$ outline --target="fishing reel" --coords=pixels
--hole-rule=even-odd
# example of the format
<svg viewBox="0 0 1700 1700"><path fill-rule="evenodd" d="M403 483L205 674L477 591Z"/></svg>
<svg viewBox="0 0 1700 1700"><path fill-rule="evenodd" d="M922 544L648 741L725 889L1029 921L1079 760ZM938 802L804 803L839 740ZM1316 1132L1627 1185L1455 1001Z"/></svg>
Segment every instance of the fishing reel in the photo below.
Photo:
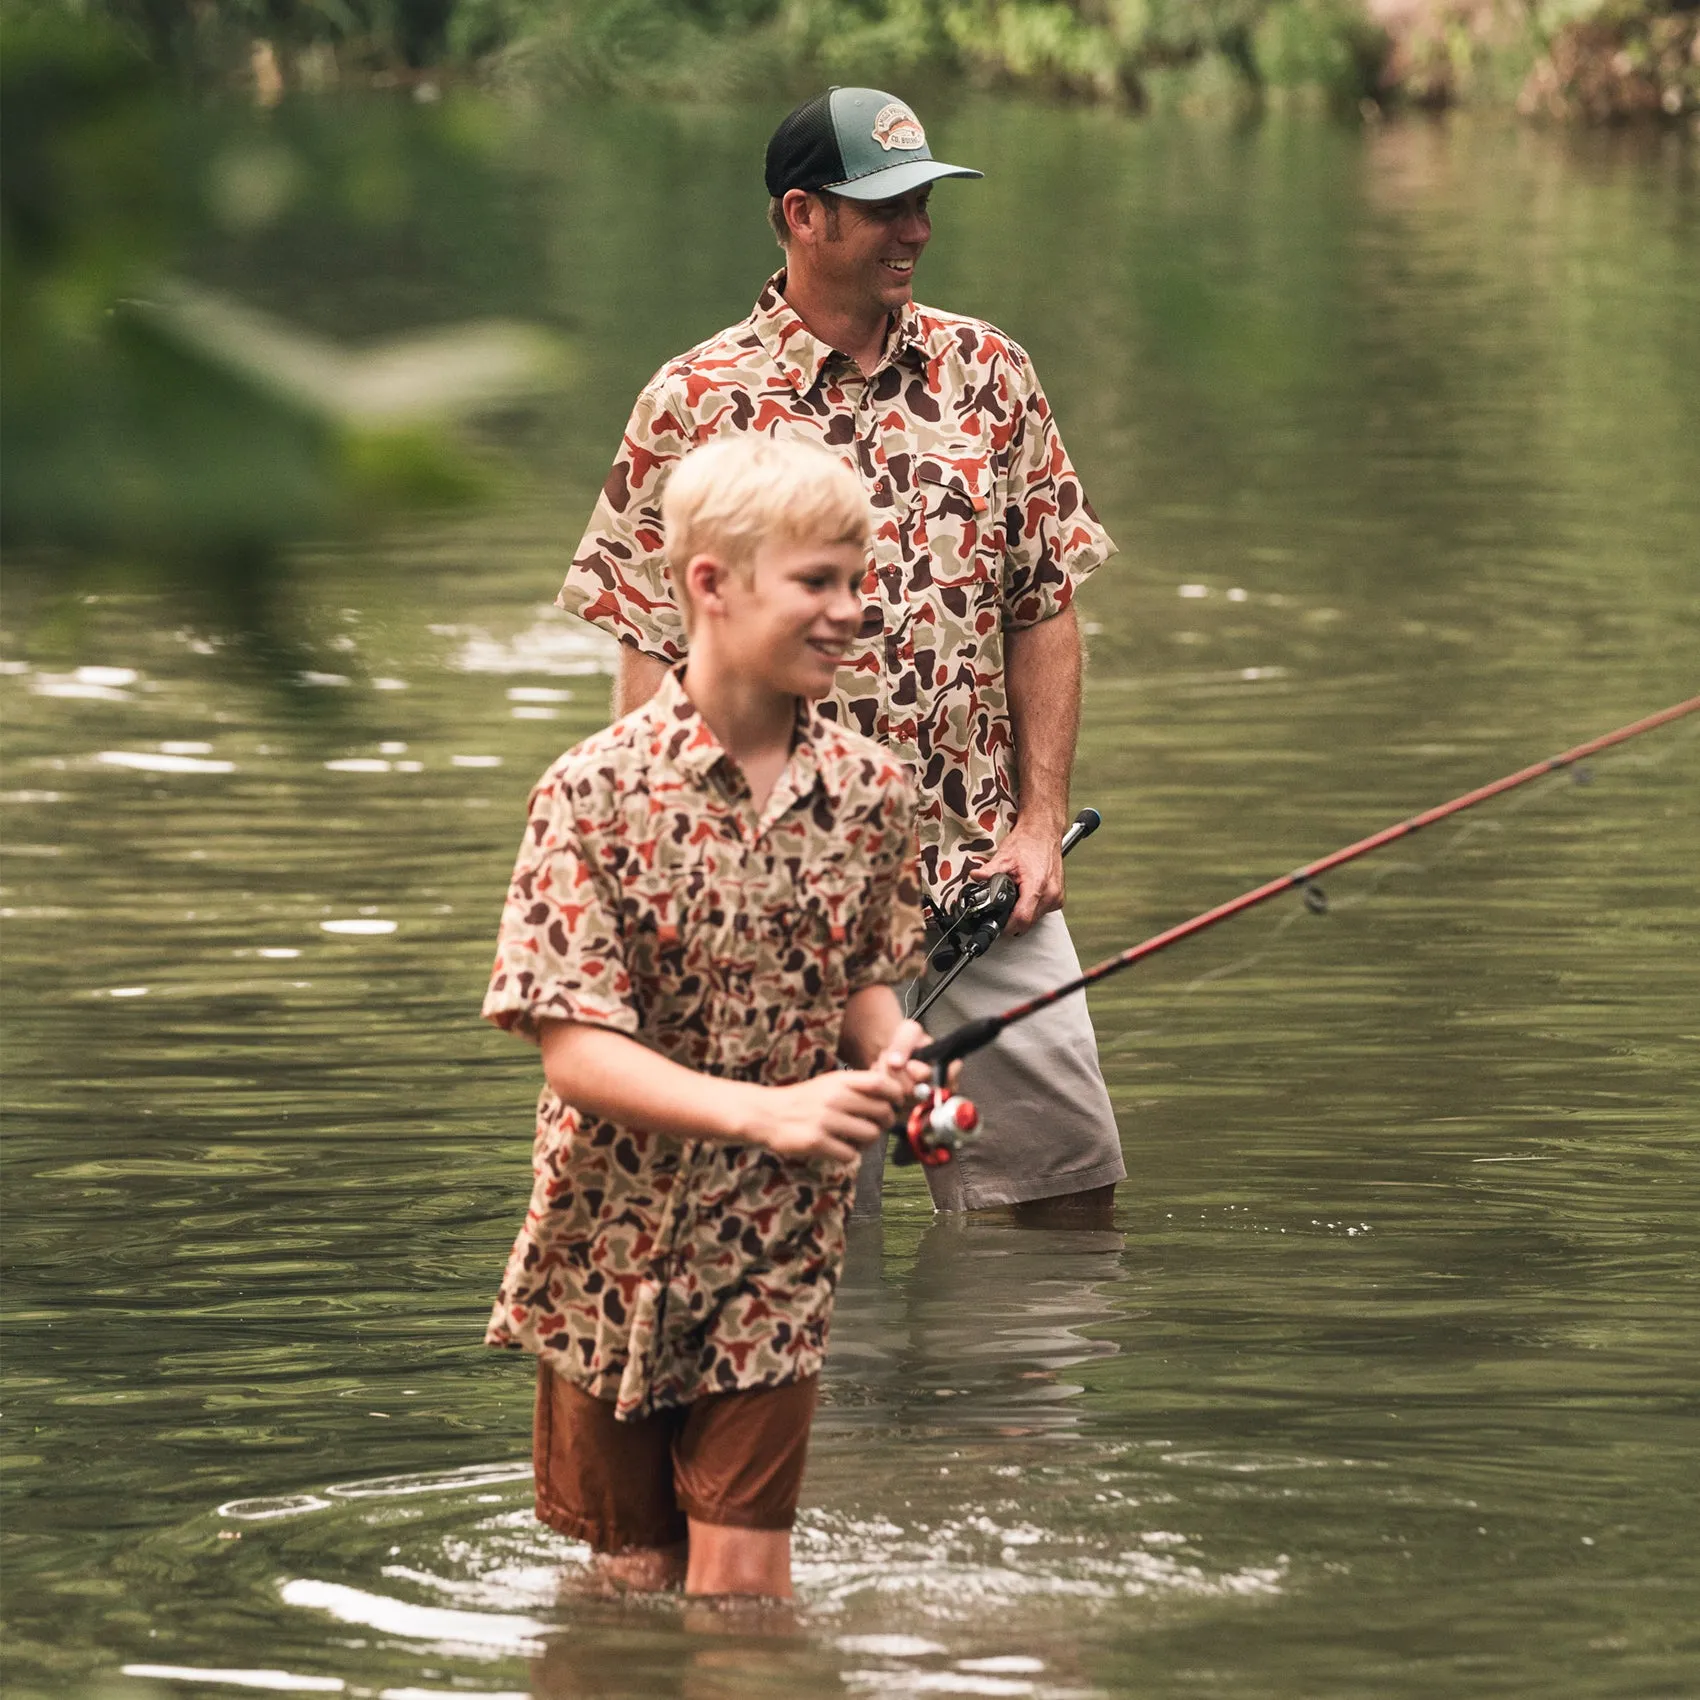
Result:
<svg viewBox="0 0 1700 1700"><path fill-rule="evenodd" d="M1001 1017L986 1017L968 1023L947 1041L934 1041L916 1056L932 1065L932 1081L916 1086L915 1103L904 1126L895 1132L892 1162L899 1167L919 1163L932 1168L949 1162L980 1125L976 1105L953 1091L948 1081L952 1064L994 1036L1001 1026ZM983 881L976 881L946 910L927 902L929 923L938 936L928 955L927 971L934 979L924 998L907 1012L918 1021L970 964L986 954L1003 934L1020 899L1020 888L1011 876L1001 873ZM1061 841L1060 854L1065 857L1101 824L1099 811L1087 807L1078 813Z"/></svg>
<svg viewBox="0 0 1700 1700"><path fill-rule="evenodd" d="M928 969L933 974L944 975L987 953L1000 938L1020 900L1020 888L1009 875L1000 873L986 881L975 881L947 910L927 903L930 923L939 937L929 954ZM1096 809L1081 809L1061 839L1060 852L1065 859L1075 847L1098 828L1102 817Z"/></svg>
<svg viewBox="0 0 1700 1700"><path fill-rule="evenodd" d="M944 1080L941 1069L935 1069L933 1081L917 1084L914 1103L906 1124L896 1137L892 1160L897 1167L910 1166L918 1162L930 1168L950 1162L964 1140L978 1129L978 1111L971 1101L954 1093Z"/></svg>
<svg viewBox="0 0 1700 1700"><path fill-rule="evenodd" d="M1000 873L991 879L974 885L946 910L935 912L940 938L929 957L929 968L936 973L949 972L964 956L974 958L985 954L1001 935L1020 898L1019 887L1009 875Z"/></svg>

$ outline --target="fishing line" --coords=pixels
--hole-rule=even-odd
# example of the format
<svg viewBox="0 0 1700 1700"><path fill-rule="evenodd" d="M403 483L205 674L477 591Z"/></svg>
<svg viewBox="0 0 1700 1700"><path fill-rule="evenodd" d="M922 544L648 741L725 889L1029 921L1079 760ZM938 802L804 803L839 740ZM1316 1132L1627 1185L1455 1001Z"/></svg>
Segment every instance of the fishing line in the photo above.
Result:
<svg viewBox="0 0 1700 1700"><path fill-rule="evenodd" d="M1242 956L1200 972L1166 994L1172 1001L1182 999L1207 986L1250 969L1276 951L1289 929L1328 915L1345 914L1380 897L1384 887L1400 876L1420 877L1437 871L1463 853L1477 839L1507 833L1512 816L1572 794L1574 788L1595 784L1596 776L1583 766L1558 769L1537 783L1506 797L1497 813L1450 820L1450 837L1436 844L1434 853L1425 859L1402 858L1365 869L1367 889L1340 897L1330 892L1320 913L1309 904L1287 908L1271 919L1262 942ZM1700 720L1695 720L1654 753L1624 751L1612 763L1646 772L1661 767L1700 740ZM1171 1024L1166 1023L1127 1030L1099 1045L1100 1058L1111 1057L1171 1031Z"/></svg>
<svg viewBox="0 0 1700 1700"><path fill-rule="evenodd" d="M1201 913L1092 966L1071 979L993 1015L971 1020L914 1052L916 1060L932 1065L933 1082L918 1090L919 1100L905 1129L898 1130L895 1160L933 1164L950 1160L961 1133L971 1132L977 1120L972 1104L953 1095L946 1082L950 1064L992 1043L1006 1028L1169 947L1281 895L1297 890L1315 912L1327 912L1328 902L1317 882L1323 875L1463 811L1564 770L1574 773L1586 758L1700 710L1700 697L1694 697L1524 768L1394 824ZM1455 837L1448 850L1455 851L1460 841ZM1251 960L1268 952L1268 943Z"/></svg>

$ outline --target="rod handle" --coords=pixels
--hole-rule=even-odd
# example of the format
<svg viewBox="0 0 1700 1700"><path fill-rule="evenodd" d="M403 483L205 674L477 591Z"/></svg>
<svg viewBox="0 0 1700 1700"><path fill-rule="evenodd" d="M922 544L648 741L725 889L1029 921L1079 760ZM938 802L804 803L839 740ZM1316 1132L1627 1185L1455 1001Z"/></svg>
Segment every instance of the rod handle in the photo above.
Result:
<svg viewBox="0 0 1700 1700"><path fill-rule="evenodd" d="M1005 1023L1000 1015L974 1019L913 1052L912 1060L937 1067L943 1067L984 1047L997 1037Z"/></svg>
<svg viewBox="0 0 1700 1700"><path fill-rule="evenodd" d="M1102 816L1096 809L1088 807L1079 811L1063 837L1061 844L1061 854L1065 857L1081 842L1095 832L1102 823Z"/></svg>

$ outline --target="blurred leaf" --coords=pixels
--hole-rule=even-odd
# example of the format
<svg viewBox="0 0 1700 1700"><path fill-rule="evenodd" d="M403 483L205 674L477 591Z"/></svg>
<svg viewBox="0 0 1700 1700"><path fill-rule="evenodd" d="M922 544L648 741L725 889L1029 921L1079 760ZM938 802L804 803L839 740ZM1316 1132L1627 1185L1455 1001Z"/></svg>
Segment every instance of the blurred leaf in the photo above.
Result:
<svg viewBox="0 0 1700 1700"><path fill-rule="evenodd" d="M565 376L565 351L559 340L533 327L499 321L455 327L400 339L364 352L346 350L202 288L175 281L156 289L154 303L140 309L182 345L303 407L352 422L450 418L555 387Z"/></svg>
<svg viewBox="0 0 1700 1700"><path fill-rule="evenodd" d="M0 535L23 571L64 594L97 582L163 590L279 667L295 663L286 635L290 551L299 545L490 495L491 468L456 435L459 420L558 386L567 369L559 339L518 323L495 321L444 327L353 350L288 325L223 293L168 275L203 230L267 228L298 198L310 171L345 184L381 185L390 205L369 212L394 219L413 195L407 137L397 126L361 126L331 165L271 132L217 147L210 168L197 150L205 125L197 110L172 104L139 54L97 23L40 11L6 18L0 62L0 243L8 282L0 318ZM487 145L477 126L464 126L468 147Z"/></svg>

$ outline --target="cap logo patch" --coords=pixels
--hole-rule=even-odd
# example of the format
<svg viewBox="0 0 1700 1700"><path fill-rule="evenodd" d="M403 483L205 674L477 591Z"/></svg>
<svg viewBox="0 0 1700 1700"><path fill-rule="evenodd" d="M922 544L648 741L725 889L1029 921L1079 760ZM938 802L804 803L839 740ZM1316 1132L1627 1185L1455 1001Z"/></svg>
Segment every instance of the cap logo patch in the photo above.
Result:
<svg viewBox="0 0 1700 1700"><path fill-rule="evenodd" d="M906 106L898 102L892 102L883 107L876 116L872 129L872 138L885 150L913 150L926 146L926 137L920 122Z"/></svg>

